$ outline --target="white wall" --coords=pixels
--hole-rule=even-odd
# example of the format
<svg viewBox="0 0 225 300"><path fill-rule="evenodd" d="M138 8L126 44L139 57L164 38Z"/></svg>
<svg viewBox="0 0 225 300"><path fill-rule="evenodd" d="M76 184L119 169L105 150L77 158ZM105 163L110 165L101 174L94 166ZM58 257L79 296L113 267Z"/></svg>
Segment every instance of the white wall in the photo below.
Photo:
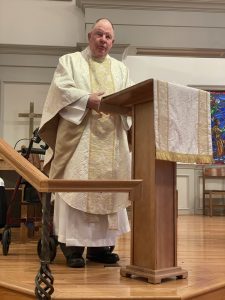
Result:
<svg viewBox="0 0 225 300"><path fill-rule="evenodd" d="M75 0L67 2L62 1L32 0L0 0L0 44L16 44L33 45L66 46L75 46L79 42L85 42L84 16L81 10L76 7Z"/></svg>
<svg viewBox="0 0 225 300"><path fill-rule="evenodd" d="M33 82L35 83L10 82L6 82L3 86L3 92L2 96L5 100L2 109L3 109L3 113L2 128L3 134L2 138L8 142L12 147L21 139L26 139L17 144L16 149L20 149L22 145L28 145L29 141L25 140L29 137L29 119L26 117L19 117L18 114L21 113L29 113L30 107L30 102L34 102L34 112L40 114L42 113L43 109L44 99L46 98L47 92L49 88L49 84L45 83L41 83ZM40 118L34 118L33 129L37 128L40 123Z"/></svg>
<svg viewBox="0 0 225 300"><path fill-rule="evenodd" d="M225 58L207 58L173 57L145 56L129 56L123 61L129 68L131 77L133 81L137 83L146 79L154 78L185 85L221 85L225 86Z"/></svg>
<svg viewBox="0 0 225 300"><path fill-rule="evenodd" d="M86 8L85 13L86 33L90 28L92 23L98 18L104 16L109 18L114 23L116 34L116 42L122 44L130 44L131 46L149 48L181 48L216 49L225 49L225 12L194 11L170 10L162 9L158 11L146 9L146 10L137 9L135 10L127 8L126 10L122 9L114 9L104 8L104 4L101 9L93 8Z"/></svg>
<svg viewBox="0 0 225 300"><path fill-rule="evenodd" d="M145 47L188 48L221 49L225 48L225 39L223 38L225 33L225 15L224 11L220 12L194 11L182 11L178 10L174 11L164 9L156 10L128 9L111 9L107 6L108 2L103 0L101 6L98 1L93 0L92 7L85 8L85 14L76 5L76 1L22 0L0 0L0 44L10 44L39 45L76 46L77 42L85 42L86 38L86 34L92 24L96 19L104 16L110 18L115 25L116 35L116 42L119 44L129 44L135 47Z"/></svg>

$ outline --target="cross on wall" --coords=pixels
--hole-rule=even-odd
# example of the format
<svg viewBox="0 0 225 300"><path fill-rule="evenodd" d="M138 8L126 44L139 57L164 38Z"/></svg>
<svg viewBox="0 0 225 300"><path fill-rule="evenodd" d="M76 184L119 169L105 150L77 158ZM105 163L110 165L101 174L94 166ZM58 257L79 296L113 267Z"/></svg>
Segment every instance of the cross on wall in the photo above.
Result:
<svg viewBox="0 0 225 300"><path fill-rule="evenodd" d="M41 118L42 114L35 113L34 110L34 102L30 102L30 109L29 113L19 113L18 116L19 117L29 118L29 138L32 138L34 129L34 119L37 118Z"/></svg>

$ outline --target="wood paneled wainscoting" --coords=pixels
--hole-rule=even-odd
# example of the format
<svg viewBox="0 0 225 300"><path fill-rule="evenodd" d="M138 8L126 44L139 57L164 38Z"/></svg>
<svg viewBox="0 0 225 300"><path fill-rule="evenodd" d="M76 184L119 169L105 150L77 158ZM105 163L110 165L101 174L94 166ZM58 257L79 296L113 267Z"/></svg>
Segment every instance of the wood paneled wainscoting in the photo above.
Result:
<svg viewBox="0 0 225 300"><path fill-rule="evenodd" d="M212 300L225 300L225 218L216 216L211 217L205 216L188 216L184 215L178 217L178 264L187 270L189 274L188 278L175 280L167 279L163 280L161 284L148 284L146 279L134 278L126 278L120 276L120 267L128 264L130 259L130 235L127 234L120 238L115 250L119 253L121 259L117 265L107 267L102 264L87 261L85 269L71 269L66 266L64 257L58 247L56 257L54 261L50 266L55 278L54 286L55 290L53 299L97 300L102 299L106 300L119 299L123 300L154 299L161 300L166 299L173 300L177 299ZM19 239L15 227L8 256L0 255L0 299L4 300L13 299L25 300L30 299L35 299L34 292L34 278L39 266L39 261L36 250L38 236L34 237L24 244Z"/></svg>

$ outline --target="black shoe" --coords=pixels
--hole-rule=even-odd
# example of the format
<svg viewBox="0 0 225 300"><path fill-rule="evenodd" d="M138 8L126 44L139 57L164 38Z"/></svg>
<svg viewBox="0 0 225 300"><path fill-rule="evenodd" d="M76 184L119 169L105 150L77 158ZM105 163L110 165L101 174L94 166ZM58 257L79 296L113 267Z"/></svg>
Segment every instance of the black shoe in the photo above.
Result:
<svg viewBox="0 0 225 300"><path fill-rule="evenodd" d="M81 268L85 266L85 261L82 255L84 251L84 247L74 246L66 246L66 244L62 243L60 243L60 247L65 257L66 257L67 265L72 268Z"/></svg>
<svg viewBox="0 0 225 300"><path fill-rule="evenodd" d="M70 256L66 257L67 262L67 266L73 268L83 268L85 265L85 261L83 257L81 256L76 255L78 254L73 254Z"/></svg>
<svg viewBox="0 0 225 300"><path fill-rule="evenodd" d="M120 259L117 253L112 253L110 247L88 247L87 249L87 253L86 258L92 261L108 264L115 264Z"/></svg>

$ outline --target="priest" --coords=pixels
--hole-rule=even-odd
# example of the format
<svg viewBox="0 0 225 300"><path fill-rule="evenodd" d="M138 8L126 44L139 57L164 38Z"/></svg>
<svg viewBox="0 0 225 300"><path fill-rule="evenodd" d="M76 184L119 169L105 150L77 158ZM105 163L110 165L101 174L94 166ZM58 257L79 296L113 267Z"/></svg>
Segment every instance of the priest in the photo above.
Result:
<svg viewBox="0 0 225 300"><path fill-rule="evenodd" d="M118 179L123 180L130 179L130 156L127 138L127 132L132 124L128 116L100 113L99 108L102 97L121 90L132 85L127 68L123 63L113 58L108 54L112 47L115 39L114 28L111 22L104 18L96 21L88 35L89 46L83 51L64 55L59 60L44 106L39 133L42 139L49 147L45 156L44 171L51 179L104 180ZM126 209L130 204L128 194L122 193L63 193L54 193L51 198L54 202L54 232L57 237L69 267L84 267L86 262L84 256L85 247L87 247L86 259L106 264L113 264L119 260L119 255L113 252L117 237L130 230Z"/></svg>

